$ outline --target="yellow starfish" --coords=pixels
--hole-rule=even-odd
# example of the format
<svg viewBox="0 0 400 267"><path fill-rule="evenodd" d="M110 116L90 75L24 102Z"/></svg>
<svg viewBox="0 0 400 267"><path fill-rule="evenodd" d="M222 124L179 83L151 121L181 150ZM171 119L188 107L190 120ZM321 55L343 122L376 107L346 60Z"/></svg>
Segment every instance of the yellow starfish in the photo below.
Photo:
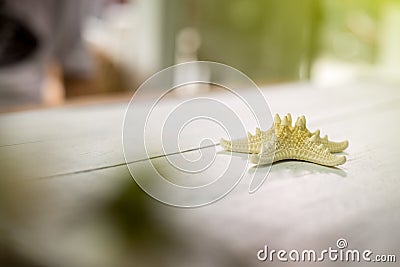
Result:
<svg viewBox="0 0 400 267"><path fill-rule="evenodd" d="M256 127L256 134L252 136L249 132L247 138L233 141L221 139L220 145L226 150L236 152L253 154L250 160L256 164L270 164L278 161L290 159L306 161L327 166L336 166L346 163L346 157L333 155L332 153L341 152L348 147L348 141L338 142L329 141L327 136L320 138L320 131L318 130L312 133L306 128L306 121L304 115L298 118L294 126L292 126L292 119L289 113L281 119L276 113L273 126L268 131L262 131Z"/></svg>

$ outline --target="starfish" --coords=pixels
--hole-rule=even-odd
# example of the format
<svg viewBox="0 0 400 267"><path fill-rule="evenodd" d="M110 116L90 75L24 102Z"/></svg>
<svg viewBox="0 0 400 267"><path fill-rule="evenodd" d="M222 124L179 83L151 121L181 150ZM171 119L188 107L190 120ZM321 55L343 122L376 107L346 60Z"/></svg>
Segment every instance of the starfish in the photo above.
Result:
<svg viewBox="0 0 400 267"><path fill-rule="evenodd" d="M347 161L345 156L337 156L331 153L341 152L348 147L348 141L336 142L330 141L326 135L321 138L319 129L312 133L307 129L305 116L301 116L297 118L296 123L292 126L292 119L289 113L281 119L276 113L272 127L266 131L261 131L258 127L254 136L248 132L248 138L231 141L221 139L220 145L226 150L234 152L244 153L248 153L252 154L251 158L251 162L257 164L270 164L278 161L291 159L296 160L306 161L326 166L335 166L343 164Z"/></svg>

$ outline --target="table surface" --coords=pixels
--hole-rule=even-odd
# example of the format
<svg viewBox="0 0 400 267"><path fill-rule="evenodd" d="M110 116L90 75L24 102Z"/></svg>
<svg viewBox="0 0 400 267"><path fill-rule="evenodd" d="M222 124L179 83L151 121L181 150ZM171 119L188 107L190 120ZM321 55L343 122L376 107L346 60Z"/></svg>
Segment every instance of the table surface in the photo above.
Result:
<svg viewBox="0 0 400 267"><path fill-rule="evenodd" d="M396 85L366 82L327 87L321 87L306 83L277 85L261 88L270 105L272 113L286 114L290 112L294 118L301 114L306 116L309 129L321 129L321 134L327 134L334 140L349 140L350 146L345 152L347 162L335 169L299 161L287 161L273 164L266 181L256 193L250 195L247 191L251 167L234 191L219 201L201 208L187 209L171 207L148 198L151 209L164 216L158 217L159 222L173 225L187 236L224 249L233 258L240 258L245 266L257 265L256 252L265 245L277 249L325 249L336 246L337 239L345 237L350 248L362 250L369 249L378 254L399 254L400 244L400 175L400 148L398 119L400 115L400 90ZM60 224L86 201L97 201L101 198L115 193L117 185L134 183L125 163L122 141L122 128L127 102L100 105L79 106L13 113L0 115L0 171L3 181L7 181L7 190L16 191L22 205L37 201L19 189L29 186L46 200L35 206L29 231L18 229L19 240L28 247L25 237L36 238L43 248L69 263L83 264L91 261L80 254L79 249L89 244L79 239L64 236L60 231ZM194 131L183 134L182 149L187 157L198 155L198 139L191 137ZM133 163L138 168L148 160L157 165L161 171L170 165L166 156L151 158L139 153ZM64 238L69 246L61 252L54 244L50 236ZM241 155L226 153L217 145L217 156L222 162ZM210 132L205 126L200 136L209 135L213 138L220 138L220 132ZM9 227L16 222L9 218L3 223ZM72 261L69 255L74 255L85 263ZM175 105L177 100L172 100L161 105ZM102 260L106 267L108 258ZM254 131L249 121L249 130ZM192 244L195 251L199 247Z"/></svg>

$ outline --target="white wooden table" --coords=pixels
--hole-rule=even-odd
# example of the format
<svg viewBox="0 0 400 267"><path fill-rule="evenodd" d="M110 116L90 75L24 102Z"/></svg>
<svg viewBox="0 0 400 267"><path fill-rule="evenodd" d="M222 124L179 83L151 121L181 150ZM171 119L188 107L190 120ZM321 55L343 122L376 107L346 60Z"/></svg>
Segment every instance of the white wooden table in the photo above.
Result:
<svg viewBox="0 0 400 267"><path fill-rule="evenodd" d="M274 164L266 181L255 194L247 193L249 171L239 185L222 200L204 207L193 209L176 208L159 203L143 194L159 225L169 225L185 244L185 252L179 252L179 248L166 250L172 266L238 266L281 265L277 262L259 262L255 253L266 245L275 250L310 249L321 250L336 246L337 239L346 238L349 248L363 250L368 249L377 254L395 254L400 262L400 163L400 127L398 122L400 114L400 90L397 86L364 82L328 88L322 88L307 84L291 84L262 88L274 113L285 114L289 112L295 117L304 114L308 119L308 127L312 130L318 128L335 140L349 139L350 144L346 152L347 162L338 168L329 168L304 162L288 161ZM18 250L49 265L68 266L109 266L120 259L120 266L130 266L131 261L140 258L146 263L152 256L137 252L132 259L112 232L104 230L103 223L96 222L90 210L118 194L120 188L134 186L124 160L121 137L123 118L127 102L112 104L60 108L0 115L0 210L0 225L18 245ZM164 156L152 160L161 166L168 163ZM325 266L342 266L346 263L326 261ZM142 164L148 159L138 156L136 164ZM217 157L227 159L230 155L218 152ZM154 258L148 265L160 266ZM79 221L79 225L69 226L70 221ZM188 157L198 151L185 152ZM386 266L383 262L375 266ZM300 267L309 263L299 263ZM386 264L395 267L396 263Z"/></svg>

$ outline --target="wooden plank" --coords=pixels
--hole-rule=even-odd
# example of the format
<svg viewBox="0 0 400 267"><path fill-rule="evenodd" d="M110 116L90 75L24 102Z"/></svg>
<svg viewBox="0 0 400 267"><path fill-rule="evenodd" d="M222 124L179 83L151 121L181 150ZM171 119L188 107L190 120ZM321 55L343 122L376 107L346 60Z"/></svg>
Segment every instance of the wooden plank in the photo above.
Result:
<svg viewBox="0 0 400 267"><path fill-rule="evenodd" d="M338 238L345 238L353 249L369 249L377 253L397 253L399 246L398 240L400 237L397 228L400 222L399 209L400 198L398 194L400 187L395 171L399 169L390 160L378 169L375 165L383 155L384 151L377 149L377 153L369 155L370 149L374 150L378 144L373 143L369 146L350 147L348 152L350 159L343 168L329 168L302 162L283 162L274 165L264 185L255 194L248 194L247 189L252 169L249 169L244 178L234 191L221 200L208 206L196 209L186 209L174 208L157 202L140 193L147 199L146 204L156 215L158 225L168 225L187 241L186 251L196 251L195 240L202 240L202 244L209 244L223 256L238 257L249 266L258 266L255 253L265 245L275 249L309 249L322 250L331 247L335 248L335 243ZM50 191L45 197L51 204L52 216L62 211L64 220L76 217L76 212L83 212L85 206L89 208L97 202L96 206L110 199L117 194L119 189L134 186L126 167L120 166L115 168L31 181L39 188L46 188ZM151 161L160 171L165 173L171 170L170 164L164 156ZM60 236L60 226L54 225L46 230L46 234L50 231L56 236ZM109 240L109 247L119 248L118 240ZM64 255L62 246L58 250L53 248L55 255ZM173 173L172 179L182 179L186 176ZM221 161L227 160L230 155L220 154ZM206 252L213 262L217 260L212 253ZM186 152L196 158L197 151ZM80 240L69 241L79 247ZM76 209L82 202L87 203L83 207ZM376 117L372 122L379 122L381 118ZM91 213L82 220L90 220ZM93 236L86 236L90 241L93 242ZM137 161L138 168L144 163ZM76 231L87 231L78 227ZM213 247L220 243L223 247ZM171 250L181 250L179 246ZM159 250L151 255L158 255ZM96 251L95 246L90 251Z"/></svg>
<svg viewBox="0 0 400 267"><path fill-rule="evenodd" d="M239 185L223 199L205 207L194 209L181 209L167 206L149 198L143 193L136 193L145 198L149 210L154 211L155 221L159 224L184 238L188 255L201 251L213 262L218 262L219 258L205 248L195 246L198 240L224 257L240 260L247 266L260 266L255 254L266 244L272 249L312 249L319 250L335 247L337 238L346 238L351 249L371 249L374 253L395 254L400 250L398 226L400 222L400 188L399 171L400 143L398 139L400 128L396 122L400 114L399 91L386 86L357 84L335 89L313 88L307 85L288 85L265 91L274 112L308 115L310 128L319 128L334 139L349 139L350 145L346 152L348 161L338 168L328 168L308 163L290 161L274 164L266 181L256 193L248 194L249 180L254 169L250 167ZM13 220L1 223L19 231L22 238L25 248L32 249L36 253L49 250L53 256L73 265L93 265L93 259L78 252L88 248L92 255L103 255L104 266L110 265L114 258L103 251L122 251L120 238L110 238L118 226L111 224L106 232L104 226L95 214L120 193L120 189L135 186L125 165L112 166L123 162L119 126L122 122L123 107L116 105L106 107L58 110L40 113L22 113L1 116L2 133L0 153L0 168L3 178L5 173L17 177L31 178L30 180L8 185L8 191L21 192L15 196L21 208L35 204L35 213L26 216L29 227L25 225L11 227ZM170 177L172 182L187 183L186 176L173 169L166 157L158 157L151 160L160 172ZM229 153L217 152L216 169L220 170L230 159ZM209 182L215 170L211 168L202 181L200 176L189 181L193 185ZM65 223L75 219L81 218L71 231L66 230ZM31 186L37 193L38 202L21 188L25 187L28 192ZM184 152L186 158L194 159L199 156L199 151ZM43 170L33 174L28 165L43 165ZM134 164L140 169L146 159L139 159ZM126 260L130 257L121 252L117 258ZM54 246L54 240L64 240L58 246ZM107 245L97 243L107 237ZM181 251L181 247L170 246L172 250ZM188 132L184 139L189 139L192 133ZM198 140L184 145L196 145ZM267 167L258 170L268 172ZM158 255L154 249L151 255Z"/></svg>
<svg viewBox="0 0 400 267"><path fill-rule="evenodd" d="M0 123L2 130L0 134L0 168L3 174L8 173L14 177L27 178L42 177L108 167L124 163L121 138L123 118L126 103L118 104L76 108L77 107L55 109L44 111L26 112L0 116ZM272 88L266 88L264 92L271 106L273 112L285 113L290 111L294 115L306 114L309 119L309 125L311 129L324 126L321 132L331 134L332 138L339 139L347 138L346 132L332 125L331 121L342 120L351 115L356 117L358 113L367 112L374 112L374 108L387 108L396 103L400 95L392 88L386 87L382 89L376 85L352 85L341 88L317 88L304 84L279 86ZM193 126L182 132L180 140L181 150L197 148L204 137L209 137L217 143L220 137L227 137L220 127L208 122L203 122ZM242 117L245 128L253 132L256 124L242 103L230 95L219 92L212 97L223 100L234 107L236 112ZM180 102L176 100L160 106L159 113L166 114ZM157 149L150 151L150 156L162 155L160 139L154 138L153 142ZM139 160L149 157L145 154L133 155L133 160ZM153 126L162 123L155 117L153 121ZM171 154L177 151L166 151ZM19 168L22 164L26 168Z"/></svg>

